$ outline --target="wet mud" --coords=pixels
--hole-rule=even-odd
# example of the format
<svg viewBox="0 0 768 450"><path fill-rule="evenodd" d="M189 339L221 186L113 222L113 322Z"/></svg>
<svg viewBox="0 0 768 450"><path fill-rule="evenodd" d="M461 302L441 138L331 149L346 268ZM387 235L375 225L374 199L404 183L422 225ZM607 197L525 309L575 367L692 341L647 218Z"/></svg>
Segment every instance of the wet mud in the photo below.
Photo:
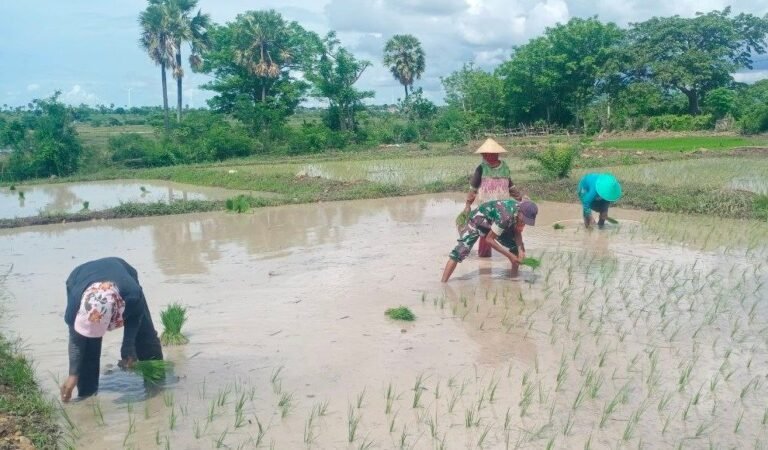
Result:
<svg viewBox="0 0 768 450"><path fill-rule="evenodd" d="M3 331L24 339L46 389L53 393L67 370L64 281L73 266L93 258L117 254L136 266L156 324L162 307L176 301L188 306L187 345L163 349L176 367L166 386L148 390L136 376L115 369L122 334L109 332L103 345L101 391L97 397L63 406L75 428L68 435L77 448L269 448L585 448L654 448L751 447L768 443L765 435L768 353L768 285L768 241L760 239L761 225L740 221L692 224L685 234L675 233L673 216L611 209L619 225L589 231L578 225L579 205L542 202L536 227L525 228L526 253L543 261L536 271L523 267L515 279L508 278L509 263L497 254L487 261L473 255L459 266L449 284L438 280L457 235L453 222L463 203L461 194L440 195L264 208L243 215L213 213L60 225L0 231L0 265L8 294ZM384 316L386 308L407 306L418 316L414 323L398 323ZM755 235L713 246L713 228L724 235ZM554 222L566 223L565 229L553 229Z"/></svg>

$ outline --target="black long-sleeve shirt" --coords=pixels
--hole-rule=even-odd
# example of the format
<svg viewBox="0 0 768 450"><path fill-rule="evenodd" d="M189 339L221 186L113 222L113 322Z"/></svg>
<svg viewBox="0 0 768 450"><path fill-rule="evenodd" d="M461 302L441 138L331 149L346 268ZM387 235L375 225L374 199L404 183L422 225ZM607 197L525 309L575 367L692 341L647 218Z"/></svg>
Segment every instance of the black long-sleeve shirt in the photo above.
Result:
<svg viewBox="0 0 768 450"><path fill-rule="evenodd" d="M123 314L124 324L124 335L121 350L121 358L136 358L136 350L135 346L136 336L145 314L146 309L143 291L139 283L136 270L121 258L113 257L108 257L84 263L75 268L71 273L66 282L67 298L67 306L64 318L68 326L73 330L74 322L81 304L83 292L93 283L109 281L116 285L122 298L125 302L125 309ZM85 345L87 338L71 332L70 337L70 375L77 375L79 364L82 359Z"/></svg>

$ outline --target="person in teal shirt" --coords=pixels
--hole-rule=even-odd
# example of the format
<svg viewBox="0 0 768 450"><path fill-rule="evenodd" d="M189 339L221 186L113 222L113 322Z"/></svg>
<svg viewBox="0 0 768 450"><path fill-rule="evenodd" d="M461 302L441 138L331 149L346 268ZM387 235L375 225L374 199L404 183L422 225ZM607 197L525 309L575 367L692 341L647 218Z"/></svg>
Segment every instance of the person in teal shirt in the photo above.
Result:
<svg viewBox="0 0 768 450"><path fill-rule="evenodd" d="M592 215L592 211L598 212L599 216L597 224L599 228L603 228L608 215L609 206L620 198L622 194L620 183L613 174L603 173L588 173L582 177L578 185L578 194L582 204L583 212L584 224L586 228L590 228L594 223L594 219Z"/></svg>

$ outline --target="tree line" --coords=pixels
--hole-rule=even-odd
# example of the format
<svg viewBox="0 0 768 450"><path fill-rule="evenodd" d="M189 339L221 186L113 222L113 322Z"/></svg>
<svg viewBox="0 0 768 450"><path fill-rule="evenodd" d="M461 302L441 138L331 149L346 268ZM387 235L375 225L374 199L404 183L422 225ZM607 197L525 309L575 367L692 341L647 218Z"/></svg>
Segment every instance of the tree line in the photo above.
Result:
<svg viewBox="0 0 768 450"><path fill-rule="evenodd" d="M499 132L525 124L541 124L588 133L619 130L708 130L719 124L748 133L768 131L768 79L751 85L736 82L731 74L752 67L755 56L766 53L768 17L734 13L728 8L690 17L656 17L624 28L592 18L575 18L547 29L542 35L510 50L510 57L489 71L468 63L442 78L445 105L438 107L416 86L426 67L427 57L417 37L409 34L395 35L384 44L380 61L403 88L403 96L393 108L368 105L376 92L359 88L358 82L375 62L360 59L341 44L334 31L321 36L271 10L248 11L221 25L197 8L197 0L149 0L146 9L139 14L139 44L160 69L160 85L163 95L163 108L65 107L54 98L33 101L25 110L4 107L0 113L0 147L14 151L4 162L0 177L13 179L70 174L77 169L83 150L72 125L75 121L109 125L149 123L158 126L158 138L131 134L110 140L111 163L130 166L152 166L217 160L266 152L304 153L333 148L412 142L447 141L458 144L490 132ZM184 55L191 70L212 75L212 81L201 86L213 94L205 111L183 109ZM176 82L175 120L171 120L168 92L168 72ZM301 104L313 98L326 106L309 112ZM53 145L51 127L58 126L59 144ZM66 159L55 155L71 143Z"/></svg>

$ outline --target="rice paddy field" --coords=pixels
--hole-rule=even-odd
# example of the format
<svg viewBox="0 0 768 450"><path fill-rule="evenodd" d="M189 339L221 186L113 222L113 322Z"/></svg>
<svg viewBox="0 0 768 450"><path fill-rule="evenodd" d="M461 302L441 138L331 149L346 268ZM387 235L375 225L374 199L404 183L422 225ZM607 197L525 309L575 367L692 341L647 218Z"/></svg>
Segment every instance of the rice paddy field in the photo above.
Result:
<svg viewBox="0 0 768 450"><path fill-rule="evenodd" d="M474 251L445 285L438 280L457 235L454 221L463 206L464 193L451 192L389 198L295 204L252 209L243 214L215 212L63 224L0 230L0 261L4 335L21 338L45 392L54 397L67 369L67 330L62 320L64 281L75 264L114 254L136 266L159 334L164 332L160 314L173 304L185 317L163 319L185 338L163 348L171 370L161 383L146 383L138 374L116 368L122 333L110 333L104 338L99 396L56 406L69 448L478 449L768 448L768 227L764 220L740 220L714 215L682 215L613 208L609 214L618 221L602 230L584 230L578 203L541 202L536 226L524 230L527 255L541 260L539 268L524 267L511 279L505 258L478 259ZM412 189L467 178L480 160L475 154L424 156L397 155L293 160L162 169L140 172L202 185L271 192L291 198L295 188L312 179L306 190L336 187L322 183L371 184ZM721 155L596 168L642 186L767 194L768 165L756 155ZM518 187L538 182L535 163L512 155L507 159ZM570 178L574 183L585 170L577 169Z"/></svg>
<svg viewBox="0 0 768 450"><path fill-rule="evenodd" d="M764 195L768 194L768 161L765 157L755 158L714 158L672 161L622 166L614 166L600 169L614 174L621 180L651 185L659 185L667 187L688 187L719 190L740 190ZM587 171L581 170L576 173L581 174Z"/></svg>

